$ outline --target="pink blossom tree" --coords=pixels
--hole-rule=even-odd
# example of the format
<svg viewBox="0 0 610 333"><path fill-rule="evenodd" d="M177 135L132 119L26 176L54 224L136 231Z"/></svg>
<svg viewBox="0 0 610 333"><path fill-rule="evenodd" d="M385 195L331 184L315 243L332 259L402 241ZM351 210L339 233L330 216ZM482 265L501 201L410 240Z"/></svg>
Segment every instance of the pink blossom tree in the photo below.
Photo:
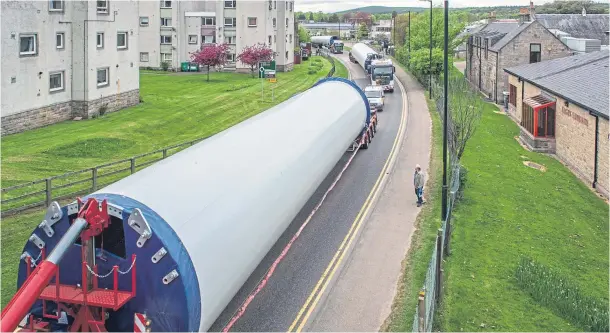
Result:
<svg viewBox="0 0 610 333"><path fill-rule="evenodd" d="M237 56L237 60L250 67L252 77L255 77L255 75L259 62L266 61L271 61L273 56L273 52L271 48L265 44L259 43L254 45L245 47L241 53Z"/></svg>
<svg viewBox="0 0 610 333"><path fill-rule="evenodd" d="M223 66L227 63L227 57L229 46L223 43L224 44L216 44L204 45L200 50L193 53L191 55L192 62L202 65L207 66L207 80L209 83L209 77L210 67L214 67L218 69Z"/></svg>

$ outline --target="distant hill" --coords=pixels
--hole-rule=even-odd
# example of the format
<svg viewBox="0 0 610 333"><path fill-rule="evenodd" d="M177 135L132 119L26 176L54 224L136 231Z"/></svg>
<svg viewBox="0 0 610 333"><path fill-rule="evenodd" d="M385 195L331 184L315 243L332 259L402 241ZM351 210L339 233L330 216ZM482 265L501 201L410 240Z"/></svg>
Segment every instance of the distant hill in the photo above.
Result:
<svg viewBox="0 0 610 333"><path fill-rule="evenodd" d="M404 13L409 11L416 12L420 12L426 9L422 7L397 7L375 6L367 6L365 7L361 7L337 12L335 13L339 15L343 14L348 13L362 12L372 14L377 14L392 13L394 10L398 13Z"/></svg>

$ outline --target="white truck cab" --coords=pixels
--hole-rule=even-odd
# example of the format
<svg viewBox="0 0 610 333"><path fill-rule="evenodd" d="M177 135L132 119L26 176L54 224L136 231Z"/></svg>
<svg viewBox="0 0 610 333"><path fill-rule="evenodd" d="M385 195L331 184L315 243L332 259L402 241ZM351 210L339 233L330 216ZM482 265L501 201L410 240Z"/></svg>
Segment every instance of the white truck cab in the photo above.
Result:
<svg viewBox="0 0 610 333"><path fill-rule="evenodd" d="M385 96L383 88L380 86L371 86L373 85L365 87L364 92L367 98L372 111L383 111L384 107L384 100Z"/></svg>

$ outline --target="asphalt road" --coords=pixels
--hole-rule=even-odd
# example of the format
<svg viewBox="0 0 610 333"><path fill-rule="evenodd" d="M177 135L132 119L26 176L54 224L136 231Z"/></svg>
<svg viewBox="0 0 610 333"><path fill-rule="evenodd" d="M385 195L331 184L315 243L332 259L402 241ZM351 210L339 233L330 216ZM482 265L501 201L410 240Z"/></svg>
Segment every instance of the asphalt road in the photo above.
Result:
<svg viewBox="0 0 610 333"><path fill-rule="evenodd" d="M267 331L286 331L290 326L331 260L348 231L374 185L388 157L398 131L402 107L402 93L397 86L395 92L386 94L385 109L378 115L379 119L378 131L368 150L360 150L338 183L296 241L265 286L249 305L242 317L234 325L230 331L254 332ZM346 153L294 220L216 321L209 331L221 331L268 270L271 265L304 221L346 163L350 153ZM348 67L354 80L363 88L367 83L364 72L358 65L350 63L346 51L341 58Z"/></svg>

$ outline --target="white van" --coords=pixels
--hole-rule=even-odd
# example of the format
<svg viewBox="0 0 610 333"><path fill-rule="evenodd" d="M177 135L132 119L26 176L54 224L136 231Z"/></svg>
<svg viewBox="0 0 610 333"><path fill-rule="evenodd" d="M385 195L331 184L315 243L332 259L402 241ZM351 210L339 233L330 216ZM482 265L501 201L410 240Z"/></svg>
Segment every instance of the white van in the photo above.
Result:
<svg viewBox="0 0 610 333"><path fill-rule="evenodd" d="M384 107L384 92L382 86L367 86L364 90L366 96L369 102L371 109L375 111L383 111Z"/></svg>

